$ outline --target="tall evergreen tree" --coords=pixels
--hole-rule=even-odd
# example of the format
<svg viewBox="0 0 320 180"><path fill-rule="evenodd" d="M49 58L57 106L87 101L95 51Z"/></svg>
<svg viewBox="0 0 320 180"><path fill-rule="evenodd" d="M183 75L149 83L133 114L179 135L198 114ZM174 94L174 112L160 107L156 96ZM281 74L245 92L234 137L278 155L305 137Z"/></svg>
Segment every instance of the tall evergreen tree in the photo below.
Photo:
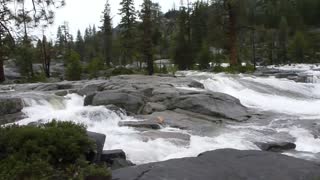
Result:
<svg viewBox="0 0 320 180"><path fill-rule="evenodd" d="M133 59L135 48L135 32L136 18L134 4L133 0L122 0L120 3L121 7L120 12L121 17L122 17L119 25L120 29L120 33L121 39L120 39L123 51L121 61L122 66L123 65L127 65L125 64L130 63L134 60Z"/></svg>
<svg viewBox="0 0 320 180"><path fill-rule="evenodd" d="M52 9L59 6L59 5L64 6L64 0L41 0L33 1L9 0L5 0L0 2L0 43L0 49L4 49L4 43L5 37L9 36L13 41L14 37L12 35L15 30L20 29L19 27L24 18L26 21L26 16L28 13L28 22L34 22L33 25L35 28L41 24L49 24L53 22L54 14ZM5 79L3 63L4 59L2 52L0 52L0 82L4 81ZM13 24L18 25L17 28L11 28ZM23 5L26 3L26 6Z"/></svg>
<svg viewBox="0 0 320 180"><path fill-rule="evenodd" d="M178 28L175 40L175 47L173 56L174 62L177 66L178 64L179 69L184 70L191 69L193 65L192 50L190 42L189 25L188 21L190 20L189 16L188 9L184 7L181 7L178 18Z"/></svg>
<svg viewBox="0 0 320 180"><path fill-rule="evenodd" d="M110 65L112 61L112 40L113 36L112 29L112 20L110 15L111 11L109 1L107 0L103 14L103 25L102 29L103 33L103 39L104 51L103 49L105 64L106 62L106 66L110 66Z"/></svg>
<svg viewBox="0 0 320 180"><path fill-rule="evenodd" d="M279 63L286 63L287 59L287 51L288 33L289 33L287 20L286 19L285 17L281 17L281 20L279 25L278 40L278 47L279 45L278 51L278 55Z"/></svg>
<svg viewBox="0 0 320 180"><path fill-rule="evenodd" d="M43 68L47 78L50 78L50 73L51 57L51 47L49 43L48 44L47 39L45 35L43 35L42 42L41 41L42 47L42 52Z"/></svg>
<svg viewBox="0 0 320 180"><path fill-rule="evenodd" d="M147 63L148 74L151 75L153 75L154 71L153 64L153 55L152 49L153 51L152 34L152 26L153 26L151 17L152 15L151 9L152 5L152 4L151 0L144 0L142 6L141 15L143 31L143 54L144 58Z"/></svg>
<svg viewBox="0 0 320 180"><path fill-rule="evenodd" d="M61 26L58 26L56 38L56 45L55 43L57 50L58 48L58 54L59 52L61 56L63 53L63 51L65 47L65 38L63 34Z"/></svg>
<svg viewBox="0 0 320 180"><path fill-rule="evenodd" d="M79 30L78 29L77 34L75 45L75 48L76 52L80 55L81 59L82 61L84 57L84 55L85 47L83 46L85 46L83 38L81 34L81 31Z"/></svg>

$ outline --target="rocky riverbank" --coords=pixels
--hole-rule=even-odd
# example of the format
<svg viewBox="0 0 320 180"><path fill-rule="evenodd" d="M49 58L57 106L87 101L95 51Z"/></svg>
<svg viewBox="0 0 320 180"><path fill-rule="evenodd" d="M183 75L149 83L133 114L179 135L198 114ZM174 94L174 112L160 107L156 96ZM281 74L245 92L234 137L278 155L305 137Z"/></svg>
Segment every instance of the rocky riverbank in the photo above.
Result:
<svg viewBox="0 0 320 180"><path fill-rule="evenodd" d="M198 157L178 159L155 163L148 164L121 169L113 171L113 180L183 180L213 180L247 180L251 179L256 180L315 180L320 178L320 166L314 163L274 153L255 151L241 151L229 149L224 149L202 153Z"/></svg>
<svg viewBox="0 0 320 180"><path fill-rule="evenodd" d="M100 80L68 82L4 85L0 87L0 124L16 122L27 117L24 110L25 106L30 106L30 102L40 107L49 103L60 108L64 108L63 101L70 98L67 94L74 93L84 97L83 110L75 113L90 117L89 127L95 121L104 121L105 116L98 114L107 112L85 111L86 107L97 107L110 110L120 117L125 114L139 121L126 118L118 121L116 127L134 128L134 134L140 143L155 142L159 143L167 140L175 145L186 149L191 146L201 152L206 151L196 147L194 136L201 138L216 136L225 131L246 132L238 135L242 135L248 132L232 129L233 124L240 129L255 123L268 128L268 123L283 127L282 121L273 121L278 114L270 112L264 112L244 106L237 98L220 92L209 91L205 85L191 77L170 77L131 75L113 77L107 80ZM211 179L215 177L222 179L247 179L251 177L274 179L288 179L293 173L295 178L301 177L302 179L318 177L319 168L316 164L274 153L267 153L256 151L220 150L206 153L194 158L185 158L178 160L172 160L127 168L114 171L114 178L119 180L126 179L155 179L159 178L176 179ZM306 157L311 154L296 151L296 139L288 133L275 130L256 127L257 131L248 131L254 135L256 132L258 138L248 139L250 149L259 149L272 152L301 154ZM98 140L99 150L99 160L105 162L113 169L121 168L134 165L128 159L127 152L117 148L103 152L103 147L109 141ZM212 145L221 141L230 141L234 143L238 141L234 135L222 140L214 141ZM31 123L42 123L45 116L34 116ZM316 121L307 121L306 126L317 129ZM287 167L282 172L276 171L281 167ZM318 162L318 158L305 158ZM168 131L168 127L180 130ZM261 169L255 167L255 164L261 164ZM105 133L107 139L116 137L110 137ZM290 120L299 124L298 120ZM240 149L246 149L241 147L234 147ZM218 149L213 147L205 149ZM241 140L240 143L248 143ZM129 159L133 157L131 152ZM223 161L220 157L225 157ZM314 130L315 134L319 131ZM147 162L155 162L151 160Z"/></svg>

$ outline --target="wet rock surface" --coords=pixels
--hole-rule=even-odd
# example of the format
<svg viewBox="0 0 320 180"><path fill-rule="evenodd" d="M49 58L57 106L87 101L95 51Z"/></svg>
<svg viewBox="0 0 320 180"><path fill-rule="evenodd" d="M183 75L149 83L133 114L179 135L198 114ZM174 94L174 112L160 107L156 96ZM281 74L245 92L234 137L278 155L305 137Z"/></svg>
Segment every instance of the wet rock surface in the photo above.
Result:
<svg viewBox="0 0 320 180"><path fill-rule="evenodd" d="M261 150L266 151L277 152L281 152L290 150L294 150L296 147L296 145L294 143L290 142L266 142L264 143L256 143L256 144Z"/></svg>
<svg viewBox="0 0 320 180"><path fill-rule="evenodd" d="M320 166L314 163L307 161L275 153L256 151L243 151L228 149L223 149L200 154L198 157L177 159L161 162L153 163L121 169L113 171L113 180L164 180L162 179L171 180L194 180L198 179L205 180L247 180L251 179L258 180L310 180L320 178Z"/></svg>

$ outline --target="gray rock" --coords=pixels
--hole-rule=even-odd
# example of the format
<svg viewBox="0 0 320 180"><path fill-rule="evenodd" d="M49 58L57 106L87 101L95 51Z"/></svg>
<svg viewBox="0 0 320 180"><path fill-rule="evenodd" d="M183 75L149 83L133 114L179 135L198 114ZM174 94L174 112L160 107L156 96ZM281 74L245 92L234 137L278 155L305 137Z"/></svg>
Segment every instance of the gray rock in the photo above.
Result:
<svg viewBox="0 0 320 180"><path fill-rule="evenodd" d="M161 125L155 121L120 121L119 124L119 126L124 126L138 128L156 129L161 129Z"/></svg>
<svg viewBox="0 0 320 180"><path fill-rule="evenodd" d="M93 98L94 98L96 94L94 92L93 94L87 95L84 99L84 106L88 106L93 104Z"/></svg>
<svg viewBox="0 0 320 180"><path fill-rule="evenodd" d="M96 144L96 151L92 152L91 152L87 155L87 159L92 162L100 162L103 151L104 143L105 143L106 135L98 133L87 131L87 134L89 138L93 140Z"/></svg>
<svg viewBox="0 0 320 180"><path fill-rule="evenodd" d="M203 84L198 81L194 80L192 81L188 84L189 87L203 89L205 88Z"/></svg>
<svg viewBox="0 0 320 180"><path fill-rule="evenodd" d="M9 123L13 123L18 121L26 117L22 112L20 112L12 114L0 115L0 125L8 124Z"/></svg>
<svg viewBox="0 0 320 180"><path fill-rule="evenodd" d="M136 165L131 162L131 161L120 158L117 158L113 159L113 160L111 165L108 165L112 168L110 169L113 170L129 167L134 166Z"/></svg>
<svg viewBox="0 0 320 180"><path fill-rule="evenodd" d="M78 94L82 96L86 96L96 93L98 91L102 90L101 87L95 84L91 84L89 85L88 85L78 91Z"/></svg>
<svg viewBox="0 0 320 180"><path fill-rule="evenodd" d="M210 94L206 94L188 95L177 97L170 103L170 109L180 108L181 109L210 116L222 117L225 118L237 121L243 121L247 120L250 116L246 107L241 104L239 100L228 95L220 93L214 93Z"/></svg>
<svg viewBox="0 0 320 180"><path fill-rule="evenodd" d="M142 137L143 135L143 140L147 142L148 141L150 140L161 139L159 138L164 139L170 140L170 141L179 145L188 145L190 141L191 136L189 134L185 134L176 132L170 132L158 131L155 130L151 131L146 131L141 133Z"/></svg>
<svg viewBox="0 0 320 180"><path fill-rule="evenodd" d="M0 97L0 116L5 115L17 113L21 112L21 111L23 108L23 101L19 98L3 97L5 98Z"/></svg>
<svg viewBox="0 0 320 180"><path fill-rule="evenodd" d="M161 88L160 87L155 89L154 89L152 93L152 97L149 99L153 102L157 102L162 101L173 98L179 96L179 92L174 88L173 87L167 88L169 87Z"/></svg>
<svg viewBox="0 0 320 180"><path fill-rule="evenodd" d="M112 170L115 170L121 168L132 166L134 165L133 163L127 160L126 159L126 155L124 151L120 149L118 150L104 150L101 157L101 161L106 163L109 166L107 167L111 167Z"/></svg>
<svg viewBox="0 0 320 180"><path fill-rule="evenodd" d="M126 155L124 151L120 149L116 149L118 150L104 150L101 156L101 161L106 162L107 162L113 159L117 158L126 159Z"/></svg>
<svg viewBox="0 0 320 180"><path fill-rule="evenodd" d="M277 152L281 152L289 150L293 150L297 147L296 146L294 143L290 142L267 142L263 143L255 143L261 150L266 151Z"/></svg>
<svg viewBox="0 0 320 180"><path fill-rule="evenodd" d="M59 90L59 86L56 84L41 84L33 90L38 91L48 91Z"/></svg>
<svg viewBox="0 0 320 180"><path fill-rule="evenodd" d="M93 105L97 106L98 105L111 105L109 104L115 105L126 110L127 111L133 113L138 114L141 112L144 105L144 101L142 97L124 93L111 92L105 91L104 92L100 92L98 93L93 97L92 104Z"/></svg>
<svg viewBox="0 0 320 180"><path fill-rule="evenodd" d="M272 180L312 180L320 177L320 166L312 162L274 153L258 151L243 151L228 149L223 149L204 153L196 157L179 159L175 159L167 161L148 164L120 169L113 171L113 179L116 180L194 180Z"/></svg>
<svg viewBox="0 0 320 180"><path fill-rule="evenodd" d="M150 102L146 104L143 111L144 114L150 114L154 112L159 112L167 110L167 107L165 105L158 103L157 103Z"/></svg>
<svg viewBox="0 0 320 180"><path fill-rule="evenodd" d="M54 93L56 96L65 96L69 93L68 92L67 90L60 90L62 91L58 91Z"/></svg>
<svg viewBox="0 0 320 180"><path fill-rule="evenodd" d="M150 121L157 121L160 117L163 121L163 125L181 129L190 130L194 131L197 135L203 135L208 133L217 132L216 130L221 126L221 122L226 120L226 119L207 116L187 111L177 109L173 111L171 111L167 110L162 112L155 112L149 115L139 115L135 117L139 119L144 119Z"/></svg>

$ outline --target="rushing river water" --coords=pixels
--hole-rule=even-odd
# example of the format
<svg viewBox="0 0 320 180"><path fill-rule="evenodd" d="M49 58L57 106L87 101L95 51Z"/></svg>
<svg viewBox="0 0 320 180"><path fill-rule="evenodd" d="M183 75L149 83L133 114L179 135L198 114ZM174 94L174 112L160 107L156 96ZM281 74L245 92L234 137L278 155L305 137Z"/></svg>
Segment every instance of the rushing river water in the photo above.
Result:
<svg viewBox="0 0 320 180"><path fill-rule="evenodd" d="M89 131L99 132L107 135L107 137L104 149L123 149L131 161L138 164L159 161L175 158L192 156L196 156L200 153L205 151L224 148L232 148L244 150L251 149L255 150L259 149L253 142L263 142L275 140L293 141L297 144L296 152L288 152L286 154L308 159L313 159L319 157L320 147L320 139L315 136L313 127L320 124L320 83L298 83L284 79L277 79L273 77L258 77L247 75L235 75L217 74L194 72L181 72L185 75L193 78L202 82L208 91L220 92L228 94L240 99L241 103L250 108L263 114L269 114L264 118L258 119L243 123L226 124L216 132L207 134L200 136L195 132L166 127L160 130L164 132L172 132L192 135L189 142L179 143L174 139L167 138L147 139L138 131L132 128L118 126L119 121L140 121L126 115L113 112L107 109L103 106L83 106L84 97L74 94L70 94L63 98L41 94L31 95L23 95L26 106L23 111L28 117L18 122L21 124L27 124L33 122L40 121L45 122L53 119L65 121L72 121L87 125Z"/></svg>

